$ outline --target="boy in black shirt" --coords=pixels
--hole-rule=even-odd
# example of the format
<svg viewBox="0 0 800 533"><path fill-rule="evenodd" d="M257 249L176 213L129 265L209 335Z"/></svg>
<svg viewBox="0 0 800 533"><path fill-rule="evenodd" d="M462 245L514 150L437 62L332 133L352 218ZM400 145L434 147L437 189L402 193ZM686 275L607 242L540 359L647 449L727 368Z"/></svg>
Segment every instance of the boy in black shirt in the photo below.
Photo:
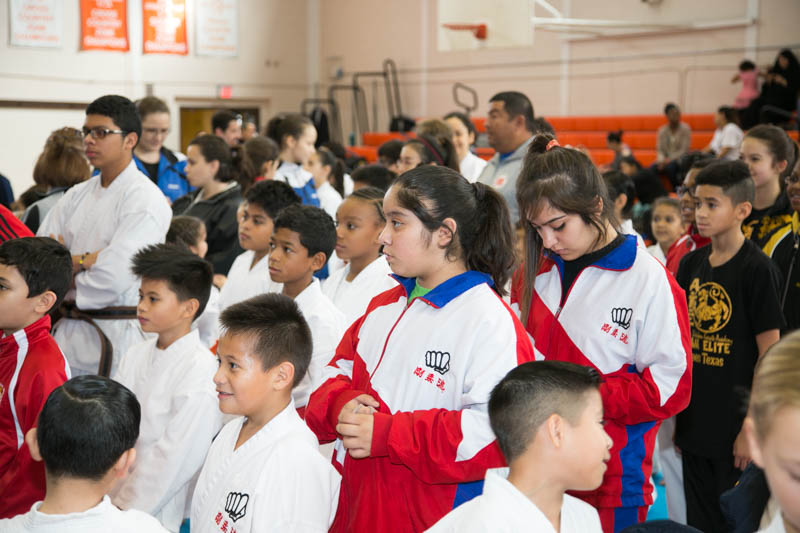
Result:
<svg viewBox="0 0 800 533"><path fill-rule="evenodd" d="M750 460L745 438L741 431L746 409L746 394L751 385L755 365L758 359L778 338L783 321L779 301L780 274L775 266L756 244L744 237L740 227L751 211L755 186L746 165L740 161L714 163L702 170L696 177L696 222L700 235L711 238L711 244L686 255L681 262L676 278L687 295L692 335L693 367L692 399L687 409L677 416L676 443L682 453L688 524L707 533L727 531L727 525L720 510L719 495L735 484L742 470Z"/></svg>

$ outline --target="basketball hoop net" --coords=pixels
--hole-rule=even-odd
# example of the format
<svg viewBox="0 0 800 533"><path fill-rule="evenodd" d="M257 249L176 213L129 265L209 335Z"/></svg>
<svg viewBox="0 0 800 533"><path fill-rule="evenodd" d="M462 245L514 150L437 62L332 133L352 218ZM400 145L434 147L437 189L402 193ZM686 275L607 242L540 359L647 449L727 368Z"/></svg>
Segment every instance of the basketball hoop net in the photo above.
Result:
<svg viewBox="0 0 800 533"><path fill-rule="evenodd" d="M481 40L487 40L487 24L453 24L447 23L442 25L446 29L457 31L470 31L476 39Z"/></svg>

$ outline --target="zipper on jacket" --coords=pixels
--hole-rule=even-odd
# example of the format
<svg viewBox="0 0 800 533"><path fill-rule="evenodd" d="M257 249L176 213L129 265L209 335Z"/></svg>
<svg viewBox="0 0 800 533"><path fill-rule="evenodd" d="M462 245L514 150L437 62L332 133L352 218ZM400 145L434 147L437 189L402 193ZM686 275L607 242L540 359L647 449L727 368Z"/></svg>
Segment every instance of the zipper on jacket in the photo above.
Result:
<svg viewBox="0 0 800 533"><path fill-rule="evenodd" d="M380 356L375 368L369 376L371 382L374 375L377 371L381 363L390 339L393 332L400 321L403 317L405 313L410 307L414 303L413 302L407 303L400 315L395 322L389 332L386 339Z"/></svg>

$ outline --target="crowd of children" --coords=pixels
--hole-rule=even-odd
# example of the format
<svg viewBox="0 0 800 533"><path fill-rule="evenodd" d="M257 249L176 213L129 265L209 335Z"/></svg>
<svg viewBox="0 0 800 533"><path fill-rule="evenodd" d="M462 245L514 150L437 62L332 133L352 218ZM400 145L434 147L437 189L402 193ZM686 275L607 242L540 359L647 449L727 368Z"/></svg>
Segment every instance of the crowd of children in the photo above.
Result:
<svg viewBox="0 0 800 533"><path fill-rule="evenodd" d="M42 169L65 169L68 181L41 178L49 193L25 215L39 236L11 238L0 248L0 531L178 531L237 533L264 531L486 531L619 532L645 521L656 494L652 477L660 462L673 528L685 524L705 532L740 531L722 502L745 470L767 477L767 495L751 505L765 531L800 531L795 465L800 445L798 335L800 324L800 178L797 145L776 125L738 129L733 108L719 108L717 133L706 153L668 154L646 172L658 188L643 188L643 171L614 132L618 168L602 173L585 152L564 146L522 93L502 92L490 99L489 142L498 152L488 164L470 151L477 133L469 117L458 111L419 123L415 137L381 146L378 164L349 168L341 145L315 146L318 131L307 117L290 112L270 119L265 136L242 132L241 118L227 111L215 114L211 133L191 140L185 157L162 146L170 125L169 109L161 99L102 96L88 106L82 131L54 131L40 160ZM685 134L676 105L668 104L666 137ZM92 177L75 143L82 138Z"/></svg>

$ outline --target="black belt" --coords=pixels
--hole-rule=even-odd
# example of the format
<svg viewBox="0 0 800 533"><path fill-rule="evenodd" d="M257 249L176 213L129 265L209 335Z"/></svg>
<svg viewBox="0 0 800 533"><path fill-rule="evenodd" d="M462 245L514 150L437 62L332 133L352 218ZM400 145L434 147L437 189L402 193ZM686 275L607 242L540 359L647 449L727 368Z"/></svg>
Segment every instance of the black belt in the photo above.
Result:
<svg viewBox="0 0 800 533"><path fill-rule="evenodd" d="M97 373L102 376L109 377L113 359L113 346L110 341L94 320L131 320L137 317L135 306L121 306L109 307L101 309L85 310L79 309L74 302L63 302L59 308L60 315L65 318L83 321L89 324L94 328L98 335L101 347L101 354Z"/></svg>

